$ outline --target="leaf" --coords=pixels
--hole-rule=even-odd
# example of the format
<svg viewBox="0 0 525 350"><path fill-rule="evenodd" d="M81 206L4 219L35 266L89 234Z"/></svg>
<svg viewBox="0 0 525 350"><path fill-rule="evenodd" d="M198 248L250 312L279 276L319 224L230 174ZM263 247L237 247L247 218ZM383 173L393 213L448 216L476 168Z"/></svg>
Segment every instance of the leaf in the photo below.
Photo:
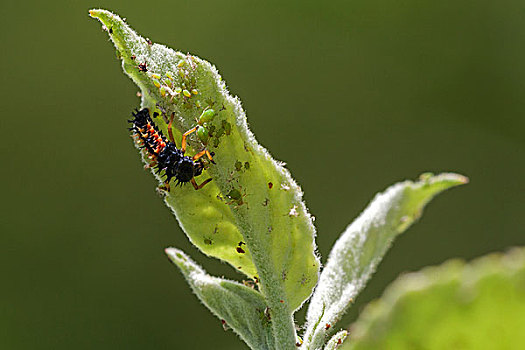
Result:
<svg viewBox="0 0 525 350"><path fill-rule="evenodd" d="M303 349L315 349L320 347L324 342L326 336L335 324L339 320L369 279L396 236L404 231L421 216L424 206L437 194L451 187L466 183L468 179L458 174L446 173L439 175L423 174L418 182L406 181L392 186L383 193L377 195L363 212L346 230L334 245L330 254L326 265L321 274L318 285L313 295L307 315L307 329L305 333Z"/></svg>
<svg viewBox="0 0 525 350"><path fill-rule="evenodd" d="M343 343L346 338L348 334L348 332L344 330L335 334L328 342L324 349L325 350L333 350L337 348Z"/></svg>
<svg viewBox="0 0 525 350"><path fill-rule="evenodd" d="M259 145L248 128L245 114L238 99L231 96L215 68L209 63L195 56L174 51L164 46L151 43L137 34L117 16L105 10L91 10L89 14L102 22L119 53L124 71L141 88L142 106L158 112L161 116L154 120L165 136L169 118L174 113L175 140L180 140L181 134L195 126L199 117L206 108L216 110L215 118L209 122L207 128L213 131L205 144L193 135L189 140L190 152L200 151L205 147L214 152L215 165L210 165L200 178L214 180L197 192L190 186L164 191L165 201L175 214L181 226L193 244L206 254L226 261L248 276L260 281L260 288L267 300L274 316L288 323L288 327L285 345L293 342L294 335L291 312L299 307L309 296L318 279L319 261L315 254L314 238L315 230L302 198L301 190L284 167L273 159L263 147Z"/></svg>
<svg viewBox="0 0 525 350"><path fill-rule="evenodd" d="M350 331L351 336L343 348L349 350L368 349L427 349L461 349L465 350L492 349L525 349L525 248L516 248L506 254L492 254L478 259L468 264L458 260L451 260L438 267L428 267L418 272L402 276L391 284L380 299L368 305Z"/></svg>
<svg viewBox="0 0 525 350"><path fill-rule="evenodd" d="M250 288L236 282L210 276L200 267L181 251L175 248L167 248L166 253L170 259L182 272L194 292L207 308L220 319L225 321L225 325L230 327L253 349L261 350L274 348L270 324L265 315L266 304L261 294Z"/></svg>

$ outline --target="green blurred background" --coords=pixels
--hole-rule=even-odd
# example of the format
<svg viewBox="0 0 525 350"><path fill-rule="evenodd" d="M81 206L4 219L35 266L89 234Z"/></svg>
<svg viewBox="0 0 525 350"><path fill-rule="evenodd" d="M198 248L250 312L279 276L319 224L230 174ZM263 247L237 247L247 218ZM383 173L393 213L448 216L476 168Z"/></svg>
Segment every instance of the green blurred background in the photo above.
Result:
<svg viewBox="0 0 525 350"><path fill-rule="evenodd" d="M239 278L224 264L204 258L188 241L156 193L154 179L144 170L128 135L126 119L138 103L135 86L122 72L113 47L98 23L88 17L88 8L103 7L117 12L146 37L209 60L216 65L233 93L241 97L253 132L277 159L283 160L303 188L308 207L317 220L319 253L325 258L338 235L376 193L396 181L416 177L424 171L455 171L471 177L470 185L443 194L428 207L421 221L398 239L353 309L340 325L347 326L367 302L377 297L398 274L455 257L470 258L525 243L524 187L525 170L524 103L525 83L525 3L520 0L431 0L275 1L72 1L28 2L4 0L1 30L3 52L1 56L3 109L1 120L2 196L0 275L0 349L241 349L245 346L195 299L180 274L166 259L162 249L171 245L184 249L213 274Z"/></svg>

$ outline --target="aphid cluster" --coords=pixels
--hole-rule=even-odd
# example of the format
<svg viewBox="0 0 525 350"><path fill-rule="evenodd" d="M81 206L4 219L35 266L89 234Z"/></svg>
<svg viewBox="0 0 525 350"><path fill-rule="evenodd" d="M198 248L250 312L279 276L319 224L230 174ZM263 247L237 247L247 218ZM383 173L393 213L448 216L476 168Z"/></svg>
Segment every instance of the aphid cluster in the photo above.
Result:
<svg viewBox="0 0 525 350"><path fill-rule="evenodd" d="M187 106L191 105L190 101L191 97L200 94L196 88L196 79L193 73L196 69L196 65L192 56L188 56L187 59L181 59L177 65L178 79L176 74L170 71L166 72L164 77L156 73L149 74L153 84L158 88L162 97L169 98L171 102L176 98L181 98L183 103ZM139 64L137 67L140 72L148 72L147 62ZM194 102L197 108L201 108L201 104L198 100Z"/></svg>
<svg viewBox="0 0 525 350"><path fill-rule="evenodd" d="M212 156L208 150L204 150L191 157L185 155L186 147L186 139L188 135L196 131L197 127L190 130L183 134L181 144L181 149L177 148L172 131L173 114L168 127L169 140L168 141L152 120L149 109L146 108L133 113L133 118L129 122L133 124L130 129L141 146L146 149L151 165L155 167L158 174L163 170L166 177L165 186L169 192L169 182L173 178L177 181L177 185L190 182L196 190L200 189L206 184L211 181L211 177L199 185L195 182L195 177L200 175L204 169L204 165L200 157L206 155L213 164Z"/></svg>

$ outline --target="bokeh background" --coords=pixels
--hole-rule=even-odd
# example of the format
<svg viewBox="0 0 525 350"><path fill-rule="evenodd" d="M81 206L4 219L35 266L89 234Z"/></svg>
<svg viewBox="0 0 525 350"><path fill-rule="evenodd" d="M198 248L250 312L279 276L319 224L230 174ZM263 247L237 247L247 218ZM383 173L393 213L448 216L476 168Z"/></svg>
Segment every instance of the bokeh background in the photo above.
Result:
<svg viewBox="0 0 525 350"><path fill-rule="evenodd" d="M229 349L246 347L230 332L224 332L219 321L200 305L177 270L167 261L162 249L172 245L182 248L214 274L240 278L225 265L206 258L191 246L156 192L154 179L144 170L128 135L126 119L138 104L137 89L122 72L113 47L98 22L88 17L88 8L103 7L118 12L139 32L157 42L206 58L217 66L233 94L241 97L254 133L276 158L284 161L304 190L306 203L317 220L319 252L324 258L341 231L358 215L375 193L400 180L416 177L424 171L454 171L470 176L471 184L443 194L430 204L420 222L399 238L341 326L347 326L370 300L378 297L397 275L454 257L470 258L525 243L524 187L525 169L525 3L520 0L432 0L232 1L24 1L3 0L0 26L2 85L1 147L0 296L0 349Z"/></svg>

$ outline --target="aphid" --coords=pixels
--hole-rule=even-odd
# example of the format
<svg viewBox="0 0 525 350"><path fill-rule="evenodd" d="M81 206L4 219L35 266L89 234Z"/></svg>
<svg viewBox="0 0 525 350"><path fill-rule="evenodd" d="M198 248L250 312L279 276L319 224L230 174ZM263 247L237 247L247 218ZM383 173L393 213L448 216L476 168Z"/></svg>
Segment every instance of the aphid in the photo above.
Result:
<svg viewBox="0 0 525 350"><path fill-rule="evenodd" d="M248 287L254 289L255 289L256 285L254 281L252 280L243 280L243 284Z"/></svg>
<svg viewBox="0 0 525 350"><path fill-rule="evenodd" d="M233 188L226 196L229 201L225 203L229 205L230 205L235 203L237 207L239 207L246 203L243 199L246 195L245 191L241 192L239 189Z"/></svg>
<svg viewBox="0 0 525 350"><path fill-rule="evenodd" d="M303 275L300 281L299 281L302 286L306 285L309 281L309 277L308 279L303 273Z"/></svg>
<svg viewBox="0 0 525 350"><path fill-rule="evenodd" d="M130 58L132 59L130 60L135 60L136 58L135 54L134 56L133 54Z"/></svg>
<svg viewBox="0 0 525 350"><path fill-rule="evenodd" d="M202 113L198 120L197 133L198 138L206 145L211 135L206 124L212 120L215 115L215 111L212 109L207 109L202 112Z"/></svg>
<svg viewBox="0 0 525 350"><path fill-rule="evenodd" d="M199 139L202 143L207 144L210 134L209 136L209 131L203 126L199 126L197 129L197 135Z"/></svg>
<svg viewBox="0 0 525 350"><path fill-rule="evenodd" d="M332 326L328 323L326 323L325 326L325 330L329 330L331 327Z"/></svg>
<svg viewBox="0 0 525 350"><path fill-rule="evenodd" d="M231 124L228 122L224 120L222 120L222 127L224 130L224 132L226 135L230 135L231 131Z"/></svg>
<svg viewBox="0 0 525 350"><path fill-rule="evenodd" d="M240 161L236 161L236 163L234 165L236 171L241 171L242 169L242 163Z"/></svg>
<svg viewBox="0 0 525 350"><path fill-rule="evenodd" d="M186 137L197 129L195 127L183 134L182 138L181 149L177 148L172 131L173 113L168 126L169 141L161 132L153 122L151 118L149 109L146 108L133 113L133 119L129 121L133 126L129 129L134 132L142 147L146 149L148 153L148 157L156 168L158 174L163 170L166 177L165 186L169 192L169 182L173 178L177 181L177 185L181 185L190 182L196 190L200 189L213 179L209 178L199 185L195 182L195 177L200 175L205 168L200 158L205 155L214 164L211 154L208 150L204 150L191 157L185 155L186 147Z"/></svg>
<svg viewBox="0 0 525 350"><path fill-rule="evenodd" d="M141 63L137 66L139 70L139 71L143 72L147 72L148 71L147 67L147 63L146 62L142 62L144 63Z"/></svg>
<svg viewBox="0 0 525 350"><path fill-rule="evenodd" d="M283 270L281 274L281 278L283 282L284 281L287 279L287 274L286 270Z"/></svg>
<svg viewBox="0 0 525 350"><path fill-rule="evenodd" d="M202 112L201 116L200 116L198 121L199 125L203 125L203 124L211 121L215 115L215 111L212 109L206 109L206 110Z"/></svg>

